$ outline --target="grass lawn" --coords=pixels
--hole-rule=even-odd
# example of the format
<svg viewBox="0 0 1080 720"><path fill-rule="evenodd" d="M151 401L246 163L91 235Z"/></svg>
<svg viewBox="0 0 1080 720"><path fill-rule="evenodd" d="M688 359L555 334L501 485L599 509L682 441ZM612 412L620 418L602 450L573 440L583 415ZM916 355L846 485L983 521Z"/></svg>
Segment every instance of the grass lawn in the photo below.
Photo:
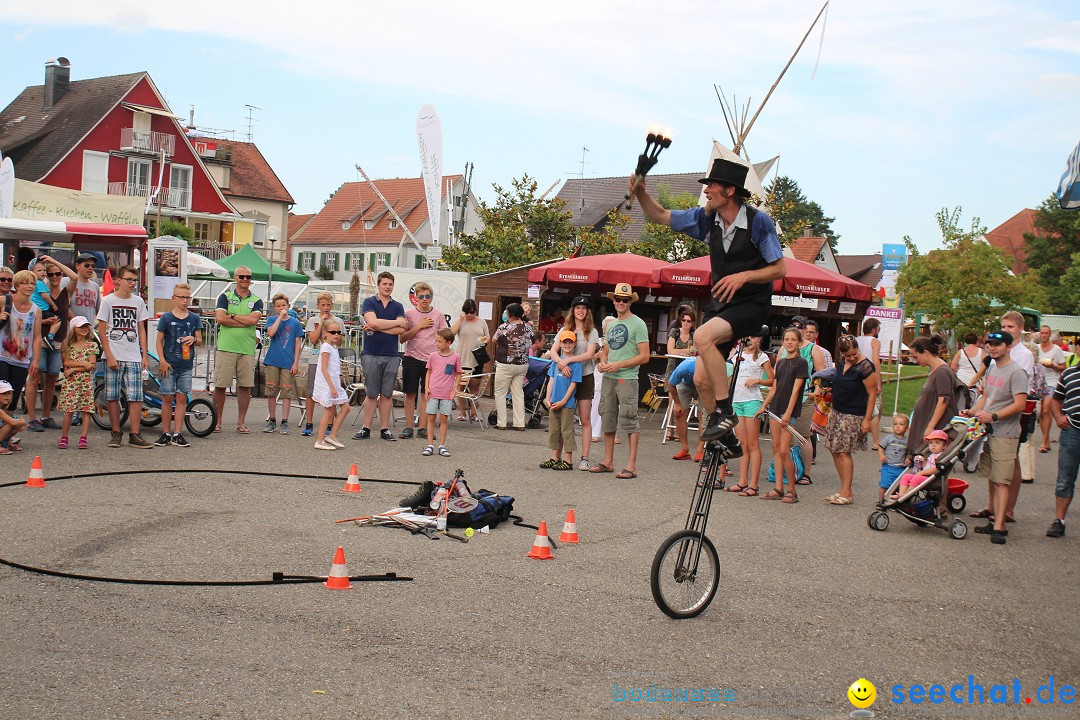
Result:
<svg viewBox="0 0 1080 720"><path fill-rule="evenodd" d="M897 412L910 415L928 374L926 369L917 365L900 365L899 395L897 400L896 365L887 363L882 365L883 377L885 381L883 386L882 415L887 416L893 414L894 401L898 402L895 407ZM890 378L895 380L889 383Z"/></svg>

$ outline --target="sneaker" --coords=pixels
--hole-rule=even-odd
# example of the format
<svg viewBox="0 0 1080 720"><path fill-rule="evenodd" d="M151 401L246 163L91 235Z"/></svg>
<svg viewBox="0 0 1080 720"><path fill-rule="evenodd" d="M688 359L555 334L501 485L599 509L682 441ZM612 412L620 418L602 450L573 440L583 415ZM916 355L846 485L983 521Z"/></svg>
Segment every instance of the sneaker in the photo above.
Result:
<svg viewBox="0 0 1080 720"><path fill-rule="evenodd" d="M425 481L414 494L405 498L400 501L401 507L418 508L427 508L431 500L435 487L433 481Z"/></svg>
<svg viewBox="0 0 1080 720"><path fill-rule="evenodd" d="M88 449L89 445L88 444L88 438L85 436L81 436L78 442L78 449Z"/></svg>
<svg viewBox="0 0 1080 720"><path fill-rule="evenodd" d="M538 464L541 469L552 469L558 462L559 460L551 459L550 458Z"/></svg>
<svg viewBox="0 0 1080 720"><path fill-rule="evenodd" d="M171 438L171 445L185 448L190 447L190 443L186 439L181 433L174 433Z"/></svg>
<svg viewBox="0 0 1080 720"><path fill-rule="evenodd" d="M986 524L975 528L974 532L981 534L993 534L1000 531L995 531L993 522L989 522ZM999 532L1003 533L1006 537L1009 531L1005 530Z"/></svg>
<svg viewBox="0 0 1080 720"><path fill-rule="evenodd" d="M263 431L265 433L273 433L277 431L277 423L275 419L269 419L266 424Z"/></svg>
<svg viewBox="0 0 1080 720"><path fill-rule="evenodd" d="M44 432L44 427L41 421L35 418L35 419L29 421L27 425L26 429L33 432Z"/></svg>
<svg viewBox="0 0 1080 720"><path fill-rule="evenodd" d="M363 428L353 435L353 439L360 440L370 439L370 429L366 428ZM310 435L310 430L311 426L309 424L304 434Z"/></svg>
<svg viewBox="0 0 1080 720"><path fill-rule="evenodd" d="M589 471L591 467L591 464L588 458L582 457L580 460L578 467L578 470L583 471Z"/></svg>
<svg viewBox="0 0 1080 720"><path fill-rule="evenodd" d="M162 433L158 439L154 442L154 446L163 447L170 445L171 437L169 433Z"/></svg>
<svg viewBox="0 0 1080 720"><path fill-rule="evenodd" d="M413 438L414 432L413 428L405 428L398 437L401 439L409 439Z"/></svg>
<svg viewBox="0 0 1080 720"><path fill-rule="evenodd" d="M129 447L140 449L151 449L154 445L145 440L140 434L129 433L128 443Z"/></svg>
<svg viewBox="0 0 1080 720"><path fill-rule="evenodd" d="M552 470L563 471L568 471L573 469L573 466L568 462L564 460L560 460L553 466Z"/></svg>
<svg viewBox="0 0 1080 720"><path fill-rule="evenodd" d="M283 420L279 426L279 433L286 435L290 434L290 428L287 420Z"/></svg>
<svg viewBox="0 0 1080 720"><path fill-rule="evenodd" d="M427 445L423 450L421 454L424 456L433 456L435 449L433 445Z"/></svg>
<svg viewBox="0 0 1080 720"><path fill-rule="evenodd" d="M707 442L713 440L719 439L729 431L732 430L737 422L737 416L733 414L728 415L715 411L708 416L706 426L701 435L701 439Z"/></svg>
<svg viewBox="0 0 1080 720"><path fill-rule="evenodd" d="M723 449L725 458L730 459L740 458L743 454L743 450L734 432L729 432L720 439L719 442Z"/></svg>
<svg viewBox="0 0 1080 720"><path fill-rule="evenodd" d="M387 429L380 430L380 439L387 441L397 441L395 437L391 431Z"/></svg>
<svg viewBox="0 0 1080 720"><path fill-rule="evenodd" d="M991 542L994 544L1006 544L1007 540L1007 531L1001 531L993 530L991 533Z"/></svg>
<svg viewBox="0 0 1080 720"><path fill-rule="evenodd" d="M42 426L47 429L61 429L61 427L52 417L42 418L41 422Z"/></svg>
<svg viewBox="0 0 1080 720"><path fill-rule="evenodd" d="M426 428L422 428L417 430L417 437L427 439L427 432Z"/></svg>
<svg viewBox="0 0 1080 720"><path fill-rule="evenodd" d="M121 447L122 443L122 432L112 432L110 442L108 443L108 447L113 448L117 448Z"/></svg>
<svg viewBox="0 0 1080 720"><path fill-rule="evenodd" d="M442 457L450 457L451 455L448 449L444 446L439 446L438 450L438 454ZM568 463L563 463L568 465ZM570 469L569 467L566 469Z"/></svg>
<svg viewBox="0 0 1080 720"><path fill-rule="evenodd" d="M68 446L68 436L62 436L59 440L57 445L58 449L66 449Z"/></svg>
<svg viewBox="0 0 1080 720"><path fill-rule="evenodd" d="M302 436L308 437L313 434L313 423L306 423L302 432Z"/></svg>
<svg viewBox="0 0 1080 720"><path fill-rule="evenodd" d="M335 451L337 449L333 445L325 443L320 441L315 443L314 446L315 449L331 451Z"/></svg>
<svg viewBox="0 0 1080 720"><path fill-rule="evenodd" d="M84 415L80 412L73 413L71 427L79 427L82 422L82 416Z"/></svg>
<svg viewBox="0 0 1080 720"><path fill-rule="evenodd" d="M1046 537L1059 538L1065 534L1065 525L1061 519L1055 519L1049 528L1046 533Z"/></svg>
<svg viewBox="0 0 1080 720"><path fill-rule="evenodd" d="M55 351L56 349L53 340L53 336L47 335L42 337L42 341L41 343L43 347L51 351Z"/></svg>

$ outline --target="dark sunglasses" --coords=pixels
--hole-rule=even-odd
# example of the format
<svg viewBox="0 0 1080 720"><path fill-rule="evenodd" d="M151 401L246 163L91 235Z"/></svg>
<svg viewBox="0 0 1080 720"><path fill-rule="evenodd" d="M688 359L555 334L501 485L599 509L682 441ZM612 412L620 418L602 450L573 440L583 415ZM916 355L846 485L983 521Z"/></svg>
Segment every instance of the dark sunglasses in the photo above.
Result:
<svg viewBox="0 0 1080 720"><path fill-rule="evenodd" d="M614 303L630 303L631 299L630 298L622 297L614 297L613 300Z"/></svg>
<svg viewBox="0 0 1080 720"><path fill-rule="evenodd" d="M45 274L49 277L62 277L64 273L60 272L49 272Z"/></svg>
<svg viewBox="0 0 1080 720"><path fill-rule="evenodd" d="M341 330L327 330L326 329L325 334L334 335L341 335L343 334Z"/></svg>
<svg viewBox="0 0 1080 720"><path fill-rule="evenodd" d="M419 299L430 299L434 296L431 294L419 294L415 296Z"/></svg>
<svg viewBox="0 0 1080 720"><path fill-rule="evenodd" d="M236 275L236 279L239 280L251 280L253 276L248 274L238 274L240 275Z"/></svg>
<svg viewBox="0 0 1080 720"><path fill-rule="evenodd" d="M5 282L9 283L13 282L13 277L6 277L4 278L0 278L0 282Z"/></svg>

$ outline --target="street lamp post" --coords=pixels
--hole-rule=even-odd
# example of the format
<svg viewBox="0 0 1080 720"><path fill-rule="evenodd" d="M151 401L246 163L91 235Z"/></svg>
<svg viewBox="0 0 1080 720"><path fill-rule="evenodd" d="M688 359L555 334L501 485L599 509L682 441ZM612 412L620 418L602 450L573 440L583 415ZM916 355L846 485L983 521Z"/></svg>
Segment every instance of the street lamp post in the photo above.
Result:
<svg viewBox="0 0 1080 720"><path fill-rule="evenodd" d="M281 229L277 226L269 226L266 231L266 238L270 244L270 252L268 278L268 292L265 307L272 307L272 276L274 260L274 249L276 241L281 238Z"/></svg>

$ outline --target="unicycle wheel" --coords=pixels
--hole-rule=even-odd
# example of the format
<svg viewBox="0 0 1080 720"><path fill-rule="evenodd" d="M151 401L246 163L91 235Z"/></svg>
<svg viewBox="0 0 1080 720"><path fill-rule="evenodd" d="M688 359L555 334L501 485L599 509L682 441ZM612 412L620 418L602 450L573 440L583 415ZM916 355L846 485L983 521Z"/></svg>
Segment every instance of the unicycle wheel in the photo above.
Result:
<svg viewBox="0 0 1080 720"><path fill-rule="evenodd" d="M685 619L695 617L707 608L716 594L720 579L720 564L717 552L709 538L693 530L684 529L668 537L656 552L650 572L651 588L654 600L663 613L674 619Z"/></svg>

